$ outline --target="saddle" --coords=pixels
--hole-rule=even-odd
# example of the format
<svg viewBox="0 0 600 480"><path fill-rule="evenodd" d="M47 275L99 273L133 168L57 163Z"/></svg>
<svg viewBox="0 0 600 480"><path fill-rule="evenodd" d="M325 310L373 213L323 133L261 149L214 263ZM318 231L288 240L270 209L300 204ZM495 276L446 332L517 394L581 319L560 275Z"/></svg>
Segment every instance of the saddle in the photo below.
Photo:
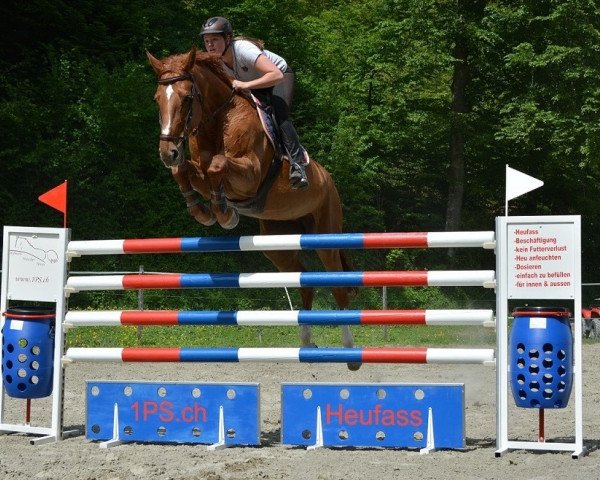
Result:
<svg viewBox="0 0 600 480"><path fill-rule="evenodd" d="M274 149L275 153L275 161L281 161L285 160L289 161L275 116L272 107L262 102L255 95L251 94L250 95L256 107L263 129ZM302 146L302 151L304 158L304 165L308 165L310 159L306 150Z"/></svg>

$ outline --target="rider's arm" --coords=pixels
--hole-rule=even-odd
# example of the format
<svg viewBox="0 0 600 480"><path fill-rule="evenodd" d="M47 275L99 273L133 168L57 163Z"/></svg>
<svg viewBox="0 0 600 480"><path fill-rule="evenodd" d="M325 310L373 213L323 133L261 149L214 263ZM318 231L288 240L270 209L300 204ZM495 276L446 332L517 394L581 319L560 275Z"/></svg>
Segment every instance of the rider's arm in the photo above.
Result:
<svg viewBox="0 0 600 480"><path fill-rule="evenodd" d="M271 87L279 83L283 78L283 74L279 68L268 58L264 54L260 54L257 58L254 67L263 75L258 78L250 81L233 80L233 87L237 89L245 89L249 90L254 89L259 89Z"/></svg>

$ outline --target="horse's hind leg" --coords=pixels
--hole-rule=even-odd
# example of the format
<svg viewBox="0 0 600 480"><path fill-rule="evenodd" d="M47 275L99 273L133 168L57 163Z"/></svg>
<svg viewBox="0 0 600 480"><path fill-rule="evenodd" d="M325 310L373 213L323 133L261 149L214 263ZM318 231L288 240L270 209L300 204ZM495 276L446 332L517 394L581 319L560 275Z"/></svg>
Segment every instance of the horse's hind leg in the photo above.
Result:
<svg viewBox="0 0 600 480"><path fill-rule="evenodd" d="M299 258L299 252L295 251L265 251L264 254L280 272L302 272L306 270ZM260 233L264 235L273 234L287 234L291 231L298 231L298 227L291 224L291 222L286 222L264 221L260 221ZM314 288L299 288L302 304L302 309L307 310L312 309L314 294ZM309 325L300 325L300 336L301 346L314 346L311 329Z"/></svg>
<svg viewBox="0 0 600 480"><path fill-rule="evenodd" d="M317 253L327 271L344 271L347 263L342 257L343 253L339 250L319 250ZM339 310L344 310L348 309L350 304L351 289L344 287L338 287L331 289ZM351 331L349 325L342 325L341 328L343 346L347 348L354 348L354 339ZM361 367L361 363L348 363L348 369L355 371Z"/></svg>
<svg viewBox="0 0 600 480"><path fill-rule="evenodd" d="M315 347L316 345L312 339L312 331L310 325L300 325L299 332L301 346L306 347ZM302 300L302 308L305 310L311 310L314 296L314 289L310 288L301 288L300 293Z"/></svg>
<svg viewBox="0 0 600 480"><path fill-rule="evenodd" d="M307 230L311 233L341 233L343 216L340 198L331 178L328 174L325 174L325 180L323 188L327 188L329 193L320 206L314 213L312 217L314 221L313 225ZM352 267L345 251L336 249L317 250L316 251L326 270L331 272L340 271L351 271ZM333 289L333 294L339 309L349 309L350 297L356 292L355 288L338 287ZM341 327L342 331L342 341L344 346L350 348L354 346L354 340L349 326L346 325ZM358 363L349 363L347 367L351 370L358 370L362 364Z"/></svg>
<svg viewBox="0 0 600 480"><path fill-rule="evenodd" d="M298 253L291 251L268 251L263 253L276 267L280 272L301 272L305 270L298 257ZM302 302L302 309L309 311L312 307L314 295L314 288L300 288L299 290ZM300 325L300 336L301 346L313 346L311 329L309 325Z"/></svg>
<svg viewBox="0 0 600 480"><path fill-rule="evenodd" d="M343 287L339 287L337 288L333 288L332 291L334 297L339 310L347 310L349 307L349 297L348 293L347 288ZM349 348L354 347L354 339L352 334L348 325L341 326L342 334L342 343L344 347Z"/></svg>

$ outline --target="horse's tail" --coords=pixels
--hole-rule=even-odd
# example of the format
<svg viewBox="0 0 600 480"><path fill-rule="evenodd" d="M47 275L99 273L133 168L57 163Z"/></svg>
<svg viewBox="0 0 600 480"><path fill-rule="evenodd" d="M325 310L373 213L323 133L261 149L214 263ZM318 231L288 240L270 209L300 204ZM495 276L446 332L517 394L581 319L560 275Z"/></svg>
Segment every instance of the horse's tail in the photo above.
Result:
<svg viewBox="0 0 600 480"><path fill-rule="evenodd" d="M343 271L347 271L349 272L354 271L354 267L351 259L349 253L345 250L339 250ZM348 287L348 292L351 298L355 298L358 294L358 287Z"/></svg>

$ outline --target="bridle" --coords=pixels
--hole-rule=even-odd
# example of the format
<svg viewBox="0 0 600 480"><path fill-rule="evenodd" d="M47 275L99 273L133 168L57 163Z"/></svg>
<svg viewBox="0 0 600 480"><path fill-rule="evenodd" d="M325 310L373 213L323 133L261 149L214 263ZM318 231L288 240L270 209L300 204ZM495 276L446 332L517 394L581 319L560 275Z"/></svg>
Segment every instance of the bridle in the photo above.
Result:
<svg viewBox="0 0 600 480"><path fill-rule="evenodd" d="M232 87L231 93L227 100L220 106L202 122L200 122L197 126L190 130L190 126L193 115L193 100L197 97L199 101L201 109L204 107L204 98L193 77L189 72L184 74L166 78L158 79L157 82L160 85L170 85L179 81L190 80L192 83L190 94L185 96L191 101L185 122L183 131L181 136L161 134L158 138L162 141L171 141L176 143L179 148L186 138L192 135L196 135L199 130L203 129L224 109L231 103L236 92Z"/></svg>
<svg viewBox="0 0 600 480"><path fill-rule="evenodd" d="M184 126L184 129L181 136L161 134L159 138L162 141L171 141L176 142L178 146L182 143L189 134L189 129L193 114L193 99L197 96L200 102L201 108L204 103L204 99L193 78L189 73L157 80L158 85L168 85L185 80L190 80L192 83L192 87L189 95L186 95L186 98L190 99L192 102L189 109Z"/></svg>

